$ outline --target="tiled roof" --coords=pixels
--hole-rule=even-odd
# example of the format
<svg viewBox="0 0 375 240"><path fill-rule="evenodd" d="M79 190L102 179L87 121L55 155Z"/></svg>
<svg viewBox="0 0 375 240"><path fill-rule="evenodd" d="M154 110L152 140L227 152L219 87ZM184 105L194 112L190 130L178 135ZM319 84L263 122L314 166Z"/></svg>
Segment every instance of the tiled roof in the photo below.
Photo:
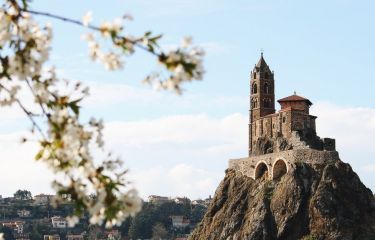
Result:
<svg viewBox="0 0 375 240"><path fill-rule="evenodd" d="M310 105L312 105L311 101L308 99L298 95L294 94L292 95L278 100L279 103L284 102L299 101L305 101Z"/></svg>

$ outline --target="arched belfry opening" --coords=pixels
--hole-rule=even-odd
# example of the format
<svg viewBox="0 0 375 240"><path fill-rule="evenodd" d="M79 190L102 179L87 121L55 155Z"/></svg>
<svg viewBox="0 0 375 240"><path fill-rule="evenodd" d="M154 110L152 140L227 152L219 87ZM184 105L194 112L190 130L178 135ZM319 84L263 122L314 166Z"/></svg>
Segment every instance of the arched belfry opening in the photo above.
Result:
<svg viewBox="0 0 375 240"><path fill-rule="evenodd" d="M287 165L285 161L281 159L279 159L273 164L272 173L272 178L274 179L278 179L280 178L287 173Z"/></svg>
<svg viewBox="0 0 375 240"><path fill-rule="evenodd" d="M253 94L257 94L258 91L258 87L256 83L255 82L252 86L252 92Z"/></svg>
<svg viewBox="0 0 375 240"><path fill-rule="evenodd" d="M254 177L255 179L264 178L268 178L269 174L268 166L263 162L259 162L256 167L255 171L255 175Z"/></svg>

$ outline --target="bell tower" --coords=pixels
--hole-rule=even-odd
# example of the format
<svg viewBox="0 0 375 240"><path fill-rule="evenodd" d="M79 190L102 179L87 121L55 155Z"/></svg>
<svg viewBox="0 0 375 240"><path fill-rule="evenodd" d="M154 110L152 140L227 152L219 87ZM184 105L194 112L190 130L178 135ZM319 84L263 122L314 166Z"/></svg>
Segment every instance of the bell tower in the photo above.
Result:
<svg viewBox="0 0 375 240"><path fill-rule="evenodd" d="M251 71L250 84L250 108L249 131L249 156L252 151L252 144L253 134L255 130L254 122L267 115L275 113L274 73L270 69L263 57L263 53L261 53L261 56L258 62L254 67L253 71Z"/></svg>

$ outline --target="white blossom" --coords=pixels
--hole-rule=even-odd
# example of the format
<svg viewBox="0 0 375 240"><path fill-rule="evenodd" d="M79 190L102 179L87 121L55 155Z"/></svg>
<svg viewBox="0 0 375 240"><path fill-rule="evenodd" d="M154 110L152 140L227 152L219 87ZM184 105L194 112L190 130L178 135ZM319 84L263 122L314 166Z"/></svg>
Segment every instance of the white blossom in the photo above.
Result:
<svg viewBox="0 0 375 240"><path fill-rule="evenodd" d="M122 69L124 64L122 60L120 55L113 52L109 52L101 55L100 58L104 65L106 69L111 71L114 70Z"/></svg>
<svg viewBox="0 0 375 240"><path fill-rule="evenodd" d="M66 218L68 225L68 227L72 227L70 228L74 227L78 222L79 224L79 218L76 216L69 216Z"/></svg>
<svg viewBox="0 0 375 240"><path fill-rule="evenodd" d="M121 18L117 18L110 22L108 21L104 22L100 25L100 29L103 36L107 37L111 37L112 32L113 33L116 34L116 35L122 31L123 27L122 19Z"/></svg>
<svg viewBox="0 0 375 240"><path fill-rule="evenodd" d="M185 48L189 47L192 43L192 37L188 36L190 37L187 37L183 38L181 45L184 49Z"/></svg>
<svg viewBox="0 0 375 240"><path fill-rule="evenodd" d="M89 11L83 16L82 20L82 24L85 26L88 26L92 20L92 13L93 12Z"/></svg>

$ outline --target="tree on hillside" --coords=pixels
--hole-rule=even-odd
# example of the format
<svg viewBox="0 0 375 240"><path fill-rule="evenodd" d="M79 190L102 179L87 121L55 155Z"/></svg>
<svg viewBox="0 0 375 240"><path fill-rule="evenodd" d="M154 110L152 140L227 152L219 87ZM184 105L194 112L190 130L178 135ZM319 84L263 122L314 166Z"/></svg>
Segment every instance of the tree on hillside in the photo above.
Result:
<svg viewBox="0 0 375 240"><path fill-rule="evenodd" d="M1 234L0 235L0 239L1 237L4 239L9 240L13 240L15 239L13 235L13 231L12 229L8 227L4 227L0 226L0 232L2 233L2 237Z"/></svg>
<svg viewBox="0 0 375 240"><path fill-rule="evenodd" d="M97 25L92 22L92 13L88 13L80 20L67 18L56 14L33 9L28 0L3 0L0 13L0 106L15 106L21 109L32 124L32 139L38 138L39 150L34 159L44 162L54 173L62 174L64 181L54 180L53 186L57 193L57 200L62 200L61 196L68 193L75 203L74 216L69 218L69 224L74 225L86 209L90 215L90 224L104 224L108 227L121 223L128 215L133 215L140 210L141 201L136 191L128 186L126 171L122 168L122 161L109 154L98 164L94 161L91 146L95 146L104 151L103 134L103 120L92 118L86 122L81 119L81 101L89 95L89 88L82 83L63 79L58 76L54 66L48 68L46 64L50 59L53 30L50 24L42 25L33 18L37 16L63 21L67 24L79 26L87 32L84 38L88 41L90 59L103 64L106 69L111 71L123 69L125 57L130 56L139 50L151 54L165 69L160 73L152 73L145 78L144 83L156 85L158 89L166 89L181 93L181 83L202 79L204 72L202 65L203 51L191 45L191 38L185 38L180 47L166 52L158 45L162 35L148 31L138 36L133 36L124 32L124 24L133 19L129 15ZM33 102L25 97L26 90L33 96ZM92 199L90 193L98 197ZM26 142L30 138L25 138L21 141Z"/></svg>
<svg viewBox="0 0 375 240"><path fill-rule="evenodd" d="M169 235L168 232L165 227L162 223L156 223L152 228L152 240L159 240L168 239Z"/></svg>
<svg viewBox="0 0 375 240"><path fill-rule="evenodd" d="M18 200L30 200L32 199L32 195L30 191L26 190L17 190L14 194L14 198Z"/></svg>
<svg viewBox="0 0 375 240"><path fill-rule="evenodd" d="M192 207L191 213L191 217L190 219L192 223L197 223L201 221L203 217L207 210L207 208L208 207L197 204L199 205L195 205L193 209Z"/></svg>

